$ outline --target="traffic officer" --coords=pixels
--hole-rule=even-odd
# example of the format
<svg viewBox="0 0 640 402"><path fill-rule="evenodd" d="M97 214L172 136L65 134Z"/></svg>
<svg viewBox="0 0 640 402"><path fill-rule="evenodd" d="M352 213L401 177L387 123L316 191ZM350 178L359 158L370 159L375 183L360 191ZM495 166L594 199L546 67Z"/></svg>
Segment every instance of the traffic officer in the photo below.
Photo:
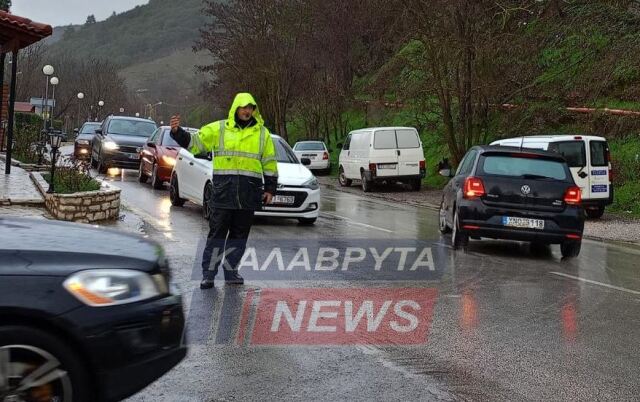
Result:
<svg viewBox="0 0 640 402"><path fill-rule="evenodd" d="M224 275L226 284L242 285L244 281L237 271L237 267L245 251L247 241L253 221L255 211L261 208L262 203L270 203L276 191L278 174L275 148L269 132L265 127L256 102L250 93L239 93L235 97L227 118L204 126L196 133L190 133L180 127L180 115L171 117L171 137L180 145L196 155L212 152L213 156L212 195L208 206L211 211L209 224L210 228L202 260L203 278L199 288L207 289L214 287L214 279L224 255ZM214 249L218 254L213 268L210 267Z"/></svg>

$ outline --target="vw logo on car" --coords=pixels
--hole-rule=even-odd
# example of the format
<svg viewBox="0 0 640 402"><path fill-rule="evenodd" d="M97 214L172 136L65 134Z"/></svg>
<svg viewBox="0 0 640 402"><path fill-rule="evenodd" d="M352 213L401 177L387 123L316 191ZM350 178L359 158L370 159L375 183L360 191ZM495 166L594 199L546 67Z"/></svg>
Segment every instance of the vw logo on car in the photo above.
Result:
<svg viewBox="0 0 640 402"><path fill-rule="evenodd" d="M526 195L530 194L531 191L530 186L526 185L523 185L521 188L521 190L522 194Z"/></svg>

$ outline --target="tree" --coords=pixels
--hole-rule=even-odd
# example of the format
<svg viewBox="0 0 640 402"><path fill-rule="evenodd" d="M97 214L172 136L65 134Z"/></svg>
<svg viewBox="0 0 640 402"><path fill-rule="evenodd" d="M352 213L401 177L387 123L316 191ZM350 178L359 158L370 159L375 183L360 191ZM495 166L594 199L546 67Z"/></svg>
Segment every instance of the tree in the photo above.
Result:
<svg viewBox="0 0 640 402"><path fill-rule="evenodd" d="M7 11L9 11L10 10L12 1L10 0L0 0L0 10Z"/></svg>
<svg viewBox="0 0 640 402"><path fill-rule="evenodd" d="M93 15L89 15L86 20L85 25L95 24L96 23L96 19L94 15L92 14Z"/></svg>

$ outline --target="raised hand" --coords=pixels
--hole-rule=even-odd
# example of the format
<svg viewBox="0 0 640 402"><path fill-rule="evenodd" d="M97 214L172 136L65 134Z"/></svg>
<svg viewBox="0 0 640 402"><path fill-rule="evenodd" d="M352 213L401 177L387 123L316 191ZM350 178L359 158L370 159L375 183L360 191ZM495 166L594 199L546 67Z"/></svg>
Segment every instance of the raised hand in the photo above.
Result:
<svg viewBox="0 0 640 402"><path fill-rule="evenodd" d="M180 125L180 114L176 114L178 115L173 115L170 120L171 131L174 133L176 133Z"/></svg>

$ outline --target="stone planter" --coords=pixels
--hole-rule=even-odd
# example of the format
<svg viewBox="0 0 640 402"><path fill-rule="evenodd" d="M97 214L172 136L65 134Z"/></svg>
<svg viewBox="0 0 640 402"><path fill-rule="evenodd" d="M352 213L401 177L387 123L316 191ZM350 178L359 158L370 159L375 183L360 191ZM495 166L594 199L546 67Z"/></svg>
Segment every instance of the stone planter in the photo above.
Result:
<svg viewBox="0 0 640 402"><path fill-rule="evenodd" d="M49 185L39 172L31 172L30 175L36 186L44 198L46 207L53 217L60 220L88 223L106 220L114 220L119 217L120 203L120 194L121 190L109 184L102 182L102 186L100 190L67 194L51 194L45 193Z"/></svg>

